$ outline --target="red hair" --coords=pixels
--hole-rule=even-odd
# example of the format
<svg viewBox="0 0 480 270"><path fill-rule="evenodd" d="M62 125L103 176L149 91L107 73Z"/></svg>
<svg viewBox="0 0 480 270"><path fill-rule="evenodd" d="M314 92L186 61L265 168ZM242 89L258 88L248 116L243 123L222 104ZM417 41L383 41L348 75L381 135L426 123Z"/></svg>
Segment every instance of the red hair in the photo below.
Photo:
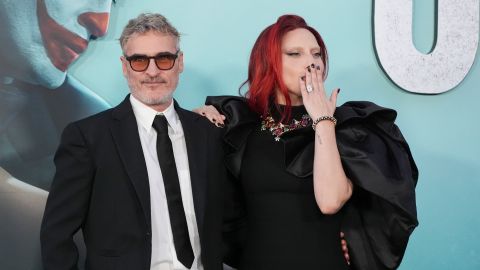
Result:
<svg viewBox="0 0 480 270"><path fill-rule="evenodd" d="M261 32L254 45L251 52L248 73L248 79L240 86L242 87L248 83L249 87L246 96L249 107L254 111L261 115L265 116L275 99L275 91L277 88L284 97L286 102L286 107L282 114L281 121L285 120L289 120L291 111L291 100L288 94L288 90L282 78L282 51L281 46L282 40L285 34L295 29L302 28L309 30L314 36L320 47L320 55L325 67L323 73L324 79L327 75L328 63L328 57L326 47L322 38L316 30L308 25L302 17L295 15L284 15L278 18L277 22L269 26Z"/></svg>

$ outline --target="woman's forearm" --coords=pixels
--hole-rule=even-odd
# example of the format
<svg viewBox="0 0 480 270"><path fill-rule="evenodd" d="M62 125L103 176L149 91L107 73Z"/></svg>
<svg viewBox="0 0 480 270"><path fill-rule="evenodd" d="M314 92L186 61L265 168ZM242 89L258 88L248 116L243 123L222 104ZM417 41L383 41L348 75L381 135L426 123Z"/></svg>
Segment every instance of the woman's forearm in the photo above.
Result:
<svg viewBox="0 0 480 270"><path fill-rule="evenodd" d="M336 142L335 131L335 127L333 123L329 121L322 121L316 126L315 133L315 148L313 173L314 185L314 189L316 201L323 214L333 214L339 211L346 201L351 197L352 191L352 184L344 172Z"/></svg>

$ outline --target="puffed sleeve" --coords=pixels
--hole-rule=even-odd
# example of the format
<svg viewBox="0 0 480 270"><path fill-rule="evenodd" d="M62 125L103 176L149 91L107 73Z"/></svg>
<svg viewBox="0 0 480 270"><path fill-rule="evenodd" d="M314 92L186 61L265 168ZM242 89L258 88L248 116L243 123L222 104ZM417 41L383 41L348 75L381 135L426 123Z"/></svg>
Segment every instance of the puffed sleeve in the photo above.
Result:
<svg viewBox="0 0 480 270"><path fill-rule="evenodd" d="M342 230L345 234L348 243L353 269L369 270L384 269L397 269L402 259L411 233L418 224L417 218L415 196L415 188L418 177L418 171L408 145L394 121L396 117L396 111L389 109L383 108L369 102L349 102L338 108L336 114L338 121L336 133L338 146L343 166L346 174L354 184L354 191L352 197L343 210L345 214Z"/></svg>
<svg viewBox="0 0 480 270"><path fill-rule="evenodd" d="M225 150L225 162L227 167L235 178L239 178L242 159L246 144L247 139L253 127L259 120L259 116L250 110L246 102L246 99L242 97L232 96L209 96L206 100L205 104L214 106L221 114L225 115L226 119L225 131L223 139L226 145Z"/></svg>

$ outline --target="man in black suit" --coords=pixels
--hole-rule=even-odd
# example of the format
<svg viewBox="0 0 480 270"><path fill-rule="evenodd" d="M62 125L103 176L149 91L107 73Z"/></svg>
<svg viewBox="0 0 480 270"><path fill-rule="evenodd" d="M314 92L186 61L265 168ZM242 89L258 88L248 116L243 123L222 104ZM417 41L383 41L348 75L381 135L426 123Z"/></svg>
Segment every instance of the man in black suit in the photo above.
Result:
<svg viewBox="0 0 480 270"><path fill-rule="evenodd" d="M86 269L193 269L198 270L222 269L222 212L225 206L222 199L229 189L222 182L225 171L222 161L220 132L203 117L183 109L173 100L172 95L178 84L179 76L183 69L183 54L179 47L179 32L160 14L142 14L136 18L129 21L120 38L123 54L121 58L124 75L128 82L131 94L118 106L69 125L65 128L55 158L56 172L48 198L41 231L42 258L45 269L74 269L79 256L71 236L78 230L83 230L87 250Z"/></svg>

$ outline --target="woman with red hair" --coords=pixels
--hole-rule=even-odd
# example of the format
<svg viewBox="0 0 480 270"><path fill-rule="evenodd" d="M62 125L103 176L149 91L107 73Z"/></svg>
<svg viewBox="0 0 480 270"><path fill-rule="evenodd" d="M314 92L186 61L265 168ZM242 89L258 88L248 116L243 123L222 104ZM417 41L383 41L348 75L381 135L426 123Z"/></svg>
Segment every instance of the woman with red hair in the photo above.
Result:
<svg viewBox="0 0 480 270"><path fill-rule="evenodd" d="M302 17L285 14L261 33L252 49L247 80L248 90L245 97L208 97L206 106L197 110L219 126L226 125L224 138L226 163L240 196L235 203L245 224L241 243L243 251L238 265L239 269L326 269L330 270L349 269L340 244L340 232L344 232L348 241L352 269L372 270L397 268L403 256L410 234L417 225L415 195L418 172L406 142L395 124L396 112L369 102L349 102L336 108L337 97L340 89L336 89L327 97L324 87L328 66L327 50L320 34L306 23Z"/></svg>

